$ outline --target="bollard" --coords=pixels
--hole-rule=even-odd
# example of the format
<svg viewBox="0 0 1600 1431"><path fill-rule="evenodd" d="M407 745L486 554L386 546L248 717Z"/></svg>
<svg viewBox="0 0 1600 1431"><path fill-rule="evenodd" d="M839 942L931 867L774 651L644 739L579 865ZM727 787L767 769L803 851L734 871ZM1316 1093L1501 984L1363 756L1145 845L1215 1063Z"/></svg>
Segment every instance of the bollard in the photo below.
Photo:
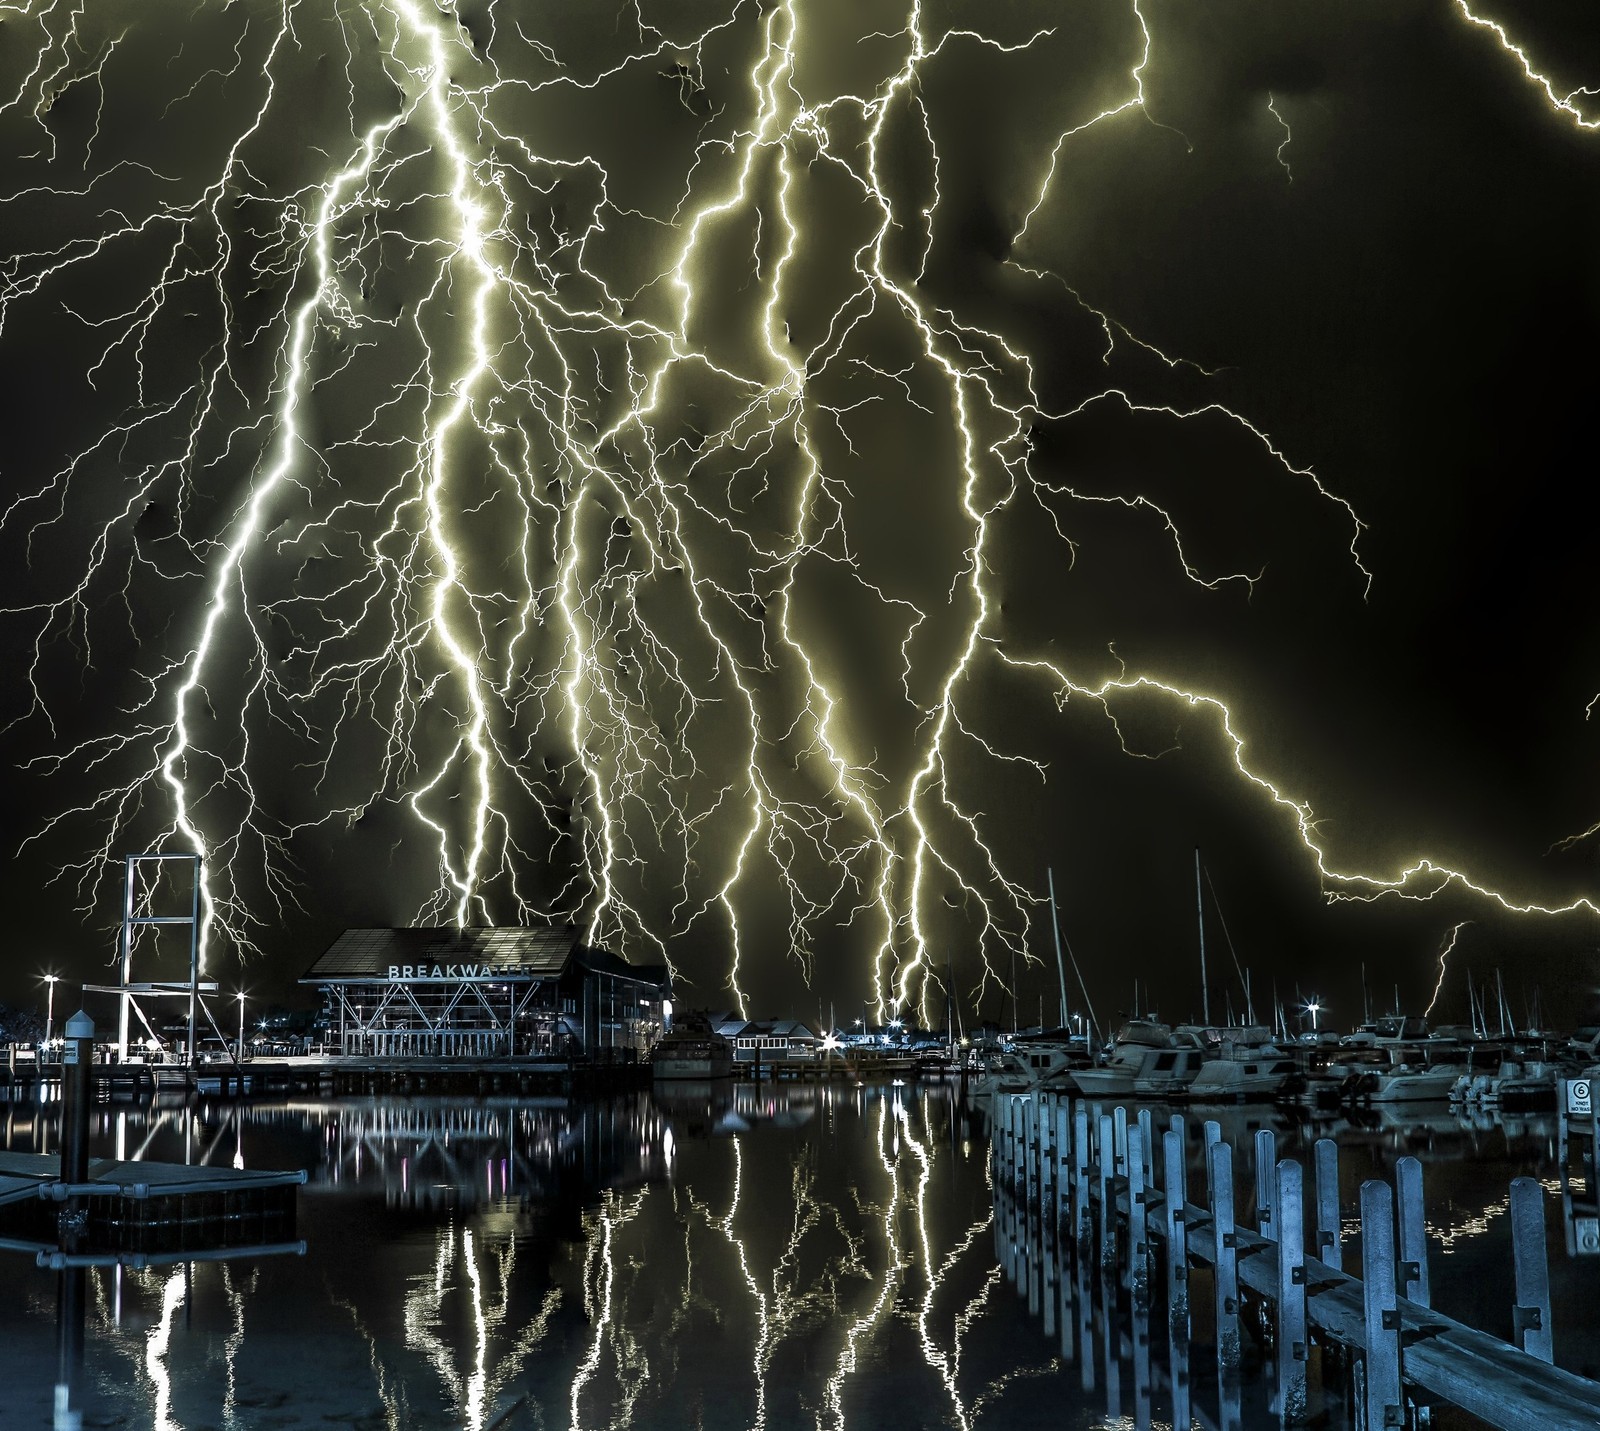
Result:
<svg viewBox="0 0 1600 1431"><path fill-rule="evenodd" d="M88 1134L94 1023L81 1009L66 1024L62 1076L63 1100L60 1163L60 1181L70 1186L88 1181ZM82 1423L79 1388L83 1361L86 1305L86 1268L65 1266L58 1274L57 1377L54 1393L53 1431L77 1431ZM80 1198L68 1198L58 1220L60 1250L65 1253L81 1252L88 1224Z"/></svg>
<svg viewBox="0 0 1600 1431"><path fill-rule="evenodd" d="M1422 1165L1416 1157L1407 1156L1397 1160L1395 1171L1398 1208L1398 1271L1399 1295L1423 1306L1429 1306L1431 1297L1427 1255L1423 1194Z"/></svg>
<svg viewBox="0 0 1600 1431"><path fill-rule="evenodd" d="M1240 1344L1238 1323L1239 1295L1237 1275L1237 1242L1234 1219L1232 1147L1218 1140L1207 1149L1207 1166L1216 1254L1214 1270L1215 1317L1217 1333L1217 1353L1219 1368L1224 1373L1237 1370L1240 1364Z"/></svg>
<svg viewBox="0 0 1600 1431"><path fill-rule="evenodd" d="M1521 1349L1547 1363L1553 1363L1553 1342L1542 1186L1534 1178L1518 1177L1511 1184L1511 1214L1514 1249L1516 1304L1513 1309L1513 1324L1516 1343Z"/></svg>
<svg viewBox="0 0 1600 1431"><path fill-rule="evenodd" d="M85 1183L88 1176L88 1132L94 1025L88 1015L80 1010L67 1021L62 1070L63 1103L61 1136L60 1177L65 1184Z"/></svg>
<svg viewBox="0 0 1600 1431"><path fill-rule="evenodd" d="M1316 1212L1316 1242L1315 1257L1334 1270L1342 1270L1341 1232L1338 1175L1338 1148L1333 1139L1324 1138L1317 1140L1314 1149Z"/></svg>
<svg viewBox="0 0 1600 1431"><path fill-rule="evenodd" d="M1403 1426L1404 1414L1401 1390L1400 1324L1395 1292L1395 1245L1393 1195L1388 1185L1376 1179L1363 1182L1360 1193L1364 1319L1365 1427L1370 1431Z"/></svg>
<svg viewBox="0 0 1600 1431"><path fill-rule="evenodd" d="M1278 1272L1276 1338L1277 1402L1280 1417L1284 1424L1303 1422L1307 1411L1307 1362L1308 1358L1302 1170L1297 1160L1285 1159L1277 1163L1275 1204L1278 1250Z"/></svg>

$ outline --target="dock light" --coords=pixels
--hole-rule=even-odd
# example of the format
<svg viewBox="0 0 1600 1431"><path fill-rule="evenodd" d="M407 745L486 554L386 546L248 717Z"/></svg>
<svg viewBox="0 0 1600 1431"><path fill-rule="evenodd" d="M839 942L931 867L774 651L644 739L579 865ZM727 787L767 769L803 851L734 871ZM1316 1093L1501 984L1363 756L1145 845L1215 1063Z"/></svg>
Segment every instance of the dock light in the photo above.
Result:
<svg viewBox="0 0 1600 1431"><path fill-rule="evenodd" d="M1305 1011L1311 1016L1313 1027L1313 1032L1317 1032L1318 1024L1318 1016L1324 1007L1314 995L1305 1005Z"/></svg>
<svg viewBox="0 0 1600 1431"><path fill-rule="evenodd" d="M246 995L245 991L240 990L237 994L239 1020L238 1027L238 1059L242 1062L245 1055L245 1040L244 1031Z"/></svg>
<svg viewBox="0 0 1600 1431"><path fill-rule="evenodd" d="M53 1027L53 1005L55 985L59 980L59 976L52 973L43 975L43 979L47 984L48 988L47 1001L47 1018L44 1042L47 1046L51 1039Z"/></svg>

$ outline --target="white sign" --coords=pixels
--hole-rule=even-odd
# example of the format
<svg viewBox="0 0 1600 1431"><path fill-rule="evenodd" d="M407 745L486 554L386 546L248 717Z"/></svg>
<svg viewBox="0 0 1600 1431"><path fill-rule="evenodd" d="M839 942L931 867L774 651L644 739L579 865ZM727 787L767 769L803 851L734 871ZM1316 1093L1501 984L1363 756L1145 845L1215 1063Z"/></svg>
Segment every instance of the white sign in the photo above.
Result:
<svg viewBox="0 0 1600 1431"><path fill-rule="evenodd" d="M403 965L393 964L387 965L389 981L442 980L476 980L507 977L509 971L504 968L497 968L486 963L465 963L435 964L420 963Z"/></svg>
<svg viewBox="0 0 1600 1431"><path fill-rule="evenodd" d="M1592 1081L1586 1078L1565 1081L1566 1097L1566 1112L1570 1115L1592 1116Z"/></svg>

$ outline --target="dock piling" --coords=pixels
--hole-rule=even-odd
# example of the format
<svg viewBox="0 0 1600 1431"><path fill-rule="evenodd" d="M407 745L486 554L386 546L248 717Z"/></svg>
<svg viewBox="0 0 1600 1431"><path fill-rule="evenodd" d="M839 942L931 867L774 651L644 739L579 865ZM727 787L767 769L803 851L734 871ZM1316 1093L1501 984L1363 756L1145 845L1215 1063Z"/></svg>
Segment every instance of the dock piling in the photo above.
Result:
<svg viewBox="0 0 1600 1431"><path fill-rule="evenodd" d="M1425 1226L1422 1165L1416 1157L1407 1156L1396 1160L1395 1173L1399 1228L1398 1269L1399 1295L1425 1306L1431 1305Z"/></svg>
<svg viewBox="0 0 1600 1431"><path fill-rule="evenodd" d="M1361 1185L1362 1269L1365 1331L1364 1396L1357 1405L1360 1431L1380 1431L1404 1426L1401 1372L1400 1322L1395 1289L1395 1230L1393 1193L1388 1184L1380 1180L1367 1180Z"/></svg>
<svg viewBox="0 0 1600 1431"><path fill-rule="evenodd" d="M1314 1144L1314 1166L1316 1209L1316 1258L1335 1270L1342 1270L1341 1233L1337 1144L1330 1138L1320 1138Z"/></svg>
<svg viewBox="0 0 1600 1431"><path fill-rule="evenodd" d="M1276 1164L1276 1196L1274 1202L1277 1223L1278 1271L1276 1334L1277 1407L1283 1424L1296 1424L1306 1417L1308 1342L1307 1334L1302 1170L1298 1161L1286 1158Z"/></svg>
<svg viewBox="0 0 1600 1431"><path fill-rule="evenodd" d="M1543 1199L1543 1189L1535 1178L1520 1177L1512 1181L1510 1192L1516 1303L1513 1309L1515 1344L1528 1353L1547 1363L1553 1363L1553 1341Z"/></svg>
<svg viewBox="0 0 1600 1431"><path fill-rule="evenodd" d="M1271 1129L1258 1129L1254 1135L1255 1177L1257 1228L1261 1236L1269 1240L1277 1240L1274 1219L1276 1151L1276 1136Z"/></svg>
<svg viewBox="0 0 1600 1431"><path fill-rule="evenodd" d="M1238 1321L1239 1301L1237 1258L1237 1237L1234 1214L1232 1146L1219 1140L1207 1147L1207 1162L1213 1227L1216 1249L1214 1269L1214 1290L1218 1364L1221 1373L1236 1372L1240 1366L1241 1352Z"/></svg>

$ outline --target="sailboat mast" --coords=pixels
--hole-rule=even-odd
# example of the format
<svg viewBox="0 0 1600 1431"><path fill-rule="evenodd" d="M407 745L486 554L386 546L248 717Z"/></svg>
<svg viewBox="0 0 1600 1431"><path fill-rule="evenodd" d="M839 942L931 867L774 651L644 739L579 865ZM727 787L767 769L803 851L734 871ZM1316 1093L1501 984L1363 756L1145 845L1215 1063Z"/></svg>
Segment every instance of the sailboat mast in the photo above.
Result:
<svg viewBox="0 0 1600 1431"><path fill-rule="evenodd" d="M1206 1026L1210 1026L1209 999L1205 953L1205 932L1201 886L1200 849L1195 847L1195 874L1201 981L1202 1003L1202 1019Z"/></svg>
<svg viewBox="0 0 1600 1431"><path fill-rule="evenodd" d="M1058 967L1058 977L1060 989L1061 1028L1068 1028L1068 1005L1055 893L1053 882L1053 868L1047 866L1047 875L1055 950Z"/></svg>

